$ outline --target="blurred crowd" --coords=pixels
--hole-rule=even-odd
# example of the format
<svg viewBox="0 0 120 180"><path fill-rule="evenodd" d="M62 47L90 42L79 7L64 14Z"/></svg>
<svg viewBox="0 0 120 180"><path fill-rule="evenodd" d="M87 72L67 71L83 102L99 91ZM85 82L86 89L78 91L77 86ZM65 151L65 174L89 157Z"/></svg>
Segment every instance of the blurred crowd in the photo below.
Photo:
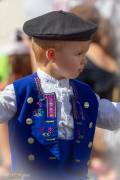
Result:
<svg viewBox="0 0 120 180"><path fill-rule="evenodd" d="M112 1L114 0L105 0L107 1L99 0L44 0L46 1L38 0L25 0L26 17L28 19L42 14L48 11L53 10L57 10L61 9L72 12L86 20L90 20L98 25L98 29L94 37L93 36L93 41L86 55L87 63L84 71L79 75L78 80L83 81L89 84L92 88L101 98L105 98L109 99L113 101L120 101L120 36L120 20L119 22L120 14L119 10L120 4L120 0ZM35 60L33 54L31 50L31 39L24 35L21 29L16 29L13 39L4 46L0 48L0 90L3 90L6 86L6 85L10 84L15 80L28 75L36 71L36 67ZM92 158L89 169L89 179L94 180L120 180L120 175L119 173L120 169L120 154L119 150L120 144L120 130L113 131L103 130L96 128L96 133L94 141L94 146L92 154ZM9 145L8 128L7 123L0 125L0 176L6 173L10 173L11 162Z"/></svg>

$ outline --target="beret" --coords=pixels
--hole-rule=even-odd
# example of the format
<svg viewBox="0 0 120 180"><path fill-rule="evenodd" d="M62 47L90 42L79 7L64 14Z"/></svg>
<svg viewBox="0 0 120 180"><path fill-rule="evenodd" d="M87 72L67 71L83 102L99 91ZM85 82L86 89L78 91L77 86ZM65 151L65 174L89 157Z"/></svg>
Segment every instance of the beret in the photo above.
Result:
<svg viewBox="0 0 120 180"><path fill-rule="evenodd" d="M49 12L45 14L32 19L25 22L23 26L23 30L28 36L33 37L39 38L45 40L57 40L76 41L85 41L90 40L93 35L97 29L97 25L91 22L83 20L83 19L72 13L59 10L61 11L55 11Z"/></svg>

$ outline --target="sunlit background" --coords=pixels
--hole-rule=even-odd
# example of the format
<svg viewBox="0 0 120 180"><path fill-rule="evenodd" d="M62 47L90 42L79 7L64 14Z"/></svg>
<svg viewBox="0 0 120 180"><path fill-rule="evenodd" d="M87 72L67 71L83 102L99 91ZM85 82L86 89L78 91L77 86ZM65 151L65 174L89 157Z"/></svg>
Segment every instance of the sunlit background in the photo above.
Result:
<svg viewBox="0 0 120 180"><path fill-rule="evenodd" d="M84 4L86 6L95 7L99 13L100 19L99 34L100 42L95 41L91 46L91 48L87 55L89 62L85 69L84 73L79 76L78 79L88 83L101 98L107 98L113 101L120 101L120 0L0 0L0 90L2 90L7 86L5 85L12 83L16 79L20 78L28 74L30 74L36 70L36 65L34 60L33 55L30 49L30 44L29 40L22 32L22 28L24 21L29 19L43 14L50 11L55 10L61 10L72 11L78 15L82 14L82 16L88 18L86 15L87 14L86 7L83 12L73 8ZM119 151L120 147L120 130L113 131L113 132L97 128L95 138L91 164L89 168L89 176L91 180L120 180L119 174L120 168L120 155ZM9 144L7 130L7 124L2 124L4 125L0 125L0 156L1 162L0 171L0 175L8 173L11 165L9 149ZM91 49L95 49L96 55L94 53ZM26 66L27 71L23 71L25 66ZM103 17L104 21L100 21ZM20 62L18 61L22 58Z"/></svg>

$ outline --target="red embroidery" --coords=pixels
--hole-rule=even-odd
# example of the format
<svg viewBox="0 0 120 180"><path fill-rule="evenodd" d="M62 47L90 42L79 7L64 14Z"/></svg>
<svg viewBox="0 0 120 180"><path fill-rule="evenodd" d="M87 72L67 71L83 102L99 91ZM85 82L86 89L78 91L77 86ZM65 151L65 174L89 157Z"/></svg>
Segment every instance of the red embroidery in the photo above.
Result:
<svg viewBox="0 0 120 180"><path fill-rule="evenodd" d="M54 128L49 127L48 130L49 133L52 133L54 130Z"/></svg>
<svg viewBox="0 0 120 180"><path fill-rule="evenodd" d="M56 98L55 93L45 93L42 91L40 79L37 77L36 76L35 81L39 92L43 97L43 98L47 99L47 117L50 118L56 118ZM41 106L43 105L39 102L36 103Z"/></svg>
<svg viewBox="0 0 120 180"><path fill-rule="evenodd" d="M48 94L50 95L46 94L45 96L47 100L47 117L51 118L55 118L56 116L56 99L55 94Z"/></svg>

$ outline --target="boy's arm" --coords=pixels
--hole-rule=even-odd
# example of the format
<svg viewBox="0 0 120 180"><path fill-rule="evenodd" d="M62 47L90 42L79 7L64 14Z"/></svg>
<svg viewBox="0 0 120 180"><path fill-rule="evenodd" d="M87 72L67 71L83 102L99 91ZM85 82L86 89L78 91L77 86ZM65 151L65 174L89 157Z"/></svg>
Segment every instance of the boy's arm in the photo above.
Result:
<svg viewBox="0 0 120 180"><path fill-rule="evenodd" d="M15 114L17 110L16 103L16 98L13 85L11 85L13 84L9 85L2 91L0 91L0 123L3 122L10 120L13 116L14 117Z"/></svg>
<svg viewBox="0 0 120 180"><path fill-rule="evenodd" d="M98 112L97 125L98 127L110 130L115 130L120 128L120 102L118 103L112 102L106 99L100 99L98 96L99 106Z"/></svg>

